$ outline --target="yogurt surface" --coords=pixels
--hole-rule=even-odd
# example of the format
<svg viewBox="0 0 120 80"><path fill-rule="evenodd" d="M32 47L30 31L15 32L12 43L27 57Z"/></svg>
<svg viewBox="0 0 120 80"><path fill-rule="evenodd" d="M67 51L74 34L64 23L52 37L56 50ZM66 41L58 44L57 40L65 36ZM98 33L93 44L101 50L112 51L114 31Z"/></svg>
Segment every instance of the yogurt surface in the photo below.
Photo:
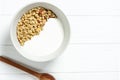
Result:
<svg viewBox="0 0 120 80"><path fill-rule="evenodd" d="M63 40L64 36L63 28L61 22L60 23L59 19L50 18L52 19L48 19L48 20L44 26L43 28L43 32L42 30L39 35L32 37L32 39L26 42L25 41L25 45L21 47L22 51L24 51L24 53L28 55L29 54L31 56L44 56L48 55L52 53L56 50L58 49L61 44Z"/></svg>

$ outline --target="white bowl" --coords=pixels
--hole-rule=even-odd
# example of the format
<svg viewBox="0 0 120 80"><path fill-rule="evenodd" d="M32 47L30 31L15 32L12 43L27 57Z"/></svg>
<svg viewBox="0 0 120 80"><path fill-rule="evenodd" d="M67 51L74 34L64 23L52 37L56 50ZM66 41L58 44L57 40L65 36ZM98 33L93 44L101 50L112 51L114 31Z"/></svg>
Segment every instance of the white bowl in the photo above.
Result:
<svg viewBox="0 0 120 80"><path fill-rule="evenodd" d="M27 59L32 60L30 61L42 62L51 60L57 57L62 53L63 53L63 52L67 46L69 42L70 36L70 26L68 21L65 15L60 9L53 5L45 2L36 2L38 3L33 3L28 5L18 12L13 21L11 26L10 33L11 39L14 46L20 54L26 58ZM57 15L57 17L60 21L62 25L61 26L62 30L63 28L63 34L62 32L63 36L63 39L59 47L51 53L49 55L41 56L37 56L35 53L31 54L27 53L29 52L24 51L24 50L20 45L17 39L16 30L17 25L18 21L24 13L31 9L35 7L38 7L36 6L41 6L45 8L50 9ZM39 54L39 49L38 52Z"/></svg>

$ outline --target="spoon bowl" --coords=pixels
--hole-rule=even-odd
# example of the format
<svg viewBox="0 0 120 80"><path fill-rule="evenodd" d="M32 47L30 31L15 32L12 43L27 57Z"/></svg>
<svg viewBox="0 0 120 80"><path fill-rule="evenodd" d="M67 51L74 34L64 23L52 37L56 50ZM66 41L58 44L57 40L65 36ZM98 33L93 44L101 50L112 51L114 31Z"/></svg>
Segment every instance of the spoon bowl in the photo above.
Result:
<svg viewBox="0 0 120 80"><path fill-rule="evenodd" d="M49 74L45 73L42 73L41 77L40 75L40 80L55 80L55 78Z"/></svg>

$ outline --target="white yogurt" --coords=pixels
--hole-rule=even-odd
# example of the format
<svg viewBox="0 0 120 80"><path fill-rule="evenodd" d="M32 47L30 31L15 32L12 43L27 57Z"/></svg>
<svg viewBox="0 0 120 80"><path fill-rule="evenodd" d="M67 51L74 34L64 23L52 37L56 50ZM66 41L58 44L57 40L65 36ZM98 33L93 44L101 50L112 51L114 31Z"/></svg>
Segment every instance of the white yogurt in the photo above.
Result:
<svg viewBox="0 0 120 80"><path fill-rule="evenodd" d="M62 26L61 22L57 19L51 18L50 20L49 18L45 25L43 29L43 31L41 31L39 35L35 36L30 40L24 43L26 44L22 47L23 51L31 56L44 56L48 55L52 53L56 50L57 50L57 49L61 44L63 40L64 36L63 30L61 26Z"/></svg>

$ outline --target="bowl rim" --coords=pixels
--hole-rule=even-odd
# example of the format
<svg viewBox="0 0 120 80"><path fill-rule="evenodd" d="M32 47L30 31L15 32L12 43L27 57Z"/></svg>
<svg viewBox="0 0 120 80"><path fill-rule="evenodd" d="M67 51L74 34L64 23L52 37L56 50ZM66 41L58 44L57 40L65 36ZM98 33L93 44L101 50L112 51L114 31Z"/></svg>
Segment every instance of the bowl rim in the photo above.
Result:
<svg viewBox="0 0 120 80"><path fill-rule="evenodd" d="M58 6L51 4L53 3L43 2L32 2L34 3L27 4L27 5L22 7L16 14L12 21L11 27L10 30L10 37L13 44L15 48L18 52L18 53L24 57L25 58L31 61L38 62L44 62L52 60L56 58L61 54L64 52L67 47L68 43L69 45L70 39L70 33L71 35L70 25L68 20L65 14L62 10L58 8ZM68 34L67 38L68 36L67 41L63 47L58 54L54 55L54 56L50 54L50 56L49 54L47 58L44 58L42 55L41 59L37 60L30 59L30 58L22 54L19 48L17 47L13 37L13 29L16 17L17 17L17 14L18 16L20 12L24 9L31 5L35 5L36 4L45 4L55 7L57 9L61 12L62 12L62 13L64 17L67 22L68 27L69 31L68 29ZM59 47L61 47L60 45ZM63 40L63 42L64 42L64 41ZM61 42L61 44L62 44L62 43ZM52 56L52 57L51 58L51 56Z"/></svg>

